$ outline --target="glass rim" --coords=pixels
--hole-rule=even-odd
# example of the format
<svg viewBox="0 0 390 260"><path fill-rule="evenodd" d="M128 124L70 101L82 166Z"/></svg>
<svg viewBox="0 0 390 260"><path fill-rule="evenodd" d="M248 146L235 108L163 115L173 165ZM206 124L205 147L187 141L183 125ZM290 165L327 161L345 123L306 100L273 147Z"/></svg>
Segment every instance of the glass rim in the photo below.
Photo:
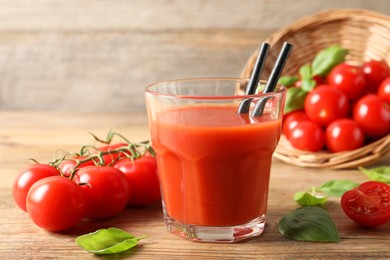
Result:
<svg viewBox="0 0 390 260"><path fill-rule="evenodd" d="M157 81L146 86L145 91L146 94L150 94L154 96L167 97L182 99L232 99L261 98L271 96L271 97L285 92L288 90L283 84L277 83L277 85L281 87L275 91L267 93L262 93L262 92L254 94L248 95L244 94L240 95L213 96L199 95L178 95L176 94L162 93L151 89L160 84L184 82L209 81L233 81L237 83L242 82L249 82L248 78L219 77L204 77L202 78L187 78L168 80ZM260 83L268 81L266 80L260 80Z"/></svg>

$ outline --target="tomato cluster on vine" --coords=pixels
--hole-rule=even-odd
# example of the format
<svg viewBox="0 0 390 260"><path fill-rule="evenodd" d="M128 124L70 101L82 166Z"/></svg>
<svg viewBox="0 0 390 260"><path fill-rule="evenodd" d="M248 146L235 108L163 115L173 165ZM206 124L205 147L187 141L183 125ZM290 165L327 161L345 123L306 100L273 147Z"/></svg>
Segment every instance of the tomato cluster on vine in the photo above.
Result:
<svg viewBox="0 0 390 260"><path fill-rule="evenodd" d="M310 69L301 69L299 76L290 79L287 95L291 94L283 122L283 132L287 139L294 148L312 152L324 150L331 152L340 152L353 150L361 147L368 143L390 134L390 69L385 60L372 60L364 62L361 66L351 64L343 59L347 52L343 52L343 58L338 58L338 63L328 64L328 71L319 75L312 75ZM332 53L325 49L322 54L326 53L332 58ZM340 48L337 54L334 50L334 57L340 56Z"/></svg>
<svg viewBox="0 0 390 260"><path fill-rule="evenodd" d="M68 154L47 164L36 163L29 166L20 172L14 183L13 190L13 196L16 203L21 209L27 212L35 224L48 231L61 231L76 226L83 218L104 219L114 217L124 210L127 205L134 206L147 206L160 201L160 190L157 172L157 164L153 151L148 142L132 143L120 134L110 132L105 140L101 140L95 136L96 141L105 143L97 147L93 146L82 146L80 153ZM114 136L120 137L125 141L111 144Z"/></svg>

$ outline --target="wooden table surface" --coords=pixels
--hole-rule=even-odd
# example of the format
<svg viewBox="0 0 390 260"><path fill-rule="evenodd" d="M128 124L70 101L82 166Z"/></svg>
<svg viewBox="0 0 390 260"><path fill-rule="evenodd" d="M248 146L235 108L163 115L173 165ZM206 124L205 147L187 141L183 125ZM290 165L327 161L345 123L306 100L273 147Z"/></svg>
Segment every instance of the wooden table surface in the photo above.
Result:
<svg viewBox="0 0 390 260"><path fill-rule="evenodd" d="M358 170L316 170L291 166L276 160L273 161L266 230L261 236L248 241L235 244L196 243L186 241L167 232L162 219L162 213L160 205L144 208L128 208L115 218L102 221L85 221L79 226L63 233L49 233L35 226L26 214L15 205L12 196L12 184L17 174L22 168L30 163L26 158L34 158L42 162L49 162L59 150L77 151L81 144L92 144L92 139L87 132L91 132L104 137L109 130L115 130L135 141L149 139L149 132L145 114L63 113L11 111L0 111L0 230L1 234L0 245L0 259L32 259L55 258L92 259L96 257L75 245L75 238L79 235L101 228L116 227L124 229L135 235L149 235L147 239L141 241L138 247L125 253L109 257L147 259L239 259L291 259L325 259L390 258L390 223L376 229L365 229L359 227L348 219L342 211L338 199L331 199L326 207L333 219L341 236L341 243L319 243L291 241L281 236L276 228L280 218L289 211L298 207L292 198L295 192L319 185L331 179L348 179L361 182L367 179ZM388 156L376 165L390 164Z"/></svg>

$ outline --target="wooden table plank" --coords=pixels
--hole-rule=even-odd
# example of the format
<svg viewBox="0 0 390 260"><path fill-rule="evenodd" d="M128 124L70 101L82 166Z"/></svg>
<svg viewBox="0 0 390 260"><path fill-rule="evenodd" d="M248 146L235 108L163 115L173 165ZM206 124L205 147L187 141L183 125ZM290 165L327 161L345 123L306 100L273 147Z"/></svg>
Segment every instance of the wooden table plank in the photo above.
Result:
<svg viewBox="0 0 390 260"><path fill-rule="evenodd" d="M161 205L157 204L146 208L128 208L115 218L102 221L85 220L77 227L62 233L49 233L35 226L26 213L17 208L12 199L12 183L19 170L28 164L25 158L34 157L44 162L52 159L55 151L60 149L75 151L82 143L91 143L92 139L88 134L88 130L103 137L110 129L115 129L134 141L144 140L150 137L145 114L107 113L103 114L0 111L0 182L0 228L2 235L0 242L0 255L2 259L35 259L50 258L95 259L95 257L79 248L74 242L76 236L99 228L112 227L122 228L136 235L149 235L135 250L116 256L143 259L157 258L162 259L237 259L241 258L252 259L327 259L386 258L390 257L389 244L390 223L373 230L361 228L349 220L342 211L337 198L332 198L326 207L333 218L341 236L341 243L315 243L291 241L281 236L276 228L280 218L289 211L298 207L291 197L295 192L319 185L328 180L335 179L348 179L361 182L367 179L358 170L316 170L291 166L276 160L273 161L266 229L265 233L259 237L238 244L217 244L188 242L167 232L162 219ZM390 163L388 156L376 165Z"/></svg>

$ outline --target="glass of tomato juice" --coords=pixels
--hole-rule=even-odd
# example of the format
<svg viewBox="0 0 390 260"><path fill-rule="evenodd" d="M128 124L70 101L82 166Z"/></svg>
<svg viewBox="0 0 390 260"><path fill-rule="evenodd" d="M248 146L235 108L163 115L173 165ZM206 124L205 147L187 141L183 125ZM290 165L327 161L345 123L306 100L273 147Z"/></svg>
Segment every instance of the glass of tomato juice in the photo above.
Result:
<svg viewBox="0 0 390 260"><path fill-rule="evenodd" d="M282 85L277 85L274 92L244 95L248 80L227 78L206 78L204 79L188 79L159 82L147 87L145 93L153 149L156 153L165 224L170 232L191 241L208 242L234 242L260 235L264 231L272 156L280 137L283 112L286 90ZM241 102L251 98L250 112L256 103L262 100L266 102L261 116L252 117L251 113L238 113L238 108Z"/></svg>

